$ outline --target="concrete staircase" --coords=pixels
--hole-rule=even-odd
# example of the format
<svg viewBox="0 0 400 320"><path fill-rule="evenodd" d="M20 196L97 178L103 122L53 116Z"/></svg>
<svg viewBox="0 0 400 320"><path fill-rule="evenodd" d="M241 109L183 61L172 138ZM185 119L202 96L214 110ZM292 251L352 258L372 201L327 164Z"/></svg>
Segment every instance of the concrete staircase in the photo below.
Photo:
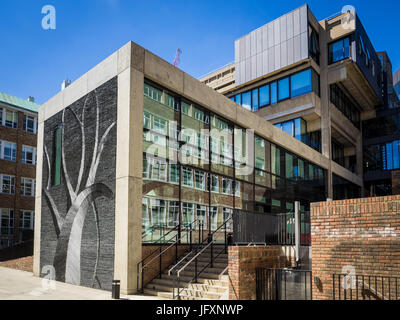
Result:
<svg viewBox="0 0 400 320"><path fill-rule="evenodd" d="M213 267L208 267L199 275L197 283L192 283L188 285L187 283L192 280L195 274L195 261L191 262L180 275L180 299L185 300L215 300L228 299L228 279L227 272L221 275L228 266L228 255L223 253L213 260ZM162 273L161 278L156 278L146 285L144 289L144 294L153 295L167 299L173 299L173 291L176 284L174 275L169 276L168 271L175 265L172 265ZM200 271L210 262L211 252L209 247L198 257L197 266L197 270ZM184 262L180 263L177 269L181 268L195 256L195 252L191 252L185 257ZM213 250L214 258L224 247L216 245Z"/></svg>

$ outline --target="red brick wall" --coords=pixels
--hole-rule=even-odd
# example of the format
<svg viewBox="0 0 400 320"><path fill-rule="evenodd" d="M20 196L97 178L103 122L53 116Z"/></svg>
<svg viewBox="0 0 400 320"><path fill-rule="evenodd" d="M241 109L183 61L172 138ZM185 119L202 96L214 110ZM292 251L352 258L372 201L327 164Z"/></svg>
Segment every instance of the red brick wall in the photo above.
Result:
<svg viewBox="0 0 400 320"><path fill-rule="evenodd" d="M353 266L357 275L391 275L400 276L400 196L357 199L315 203L311 204L312 269L313 276L320 279L318 287L313 280L313 299L332 299L332 273L342 273L343 266Z"/></svg>
<svg viewBox="0 0 400 320"><path fill-rule="evenodd" d="M281 246L258 246L250 247L231 246L228 251L229 295L230 300L255 300L256 296L256 269L262 267L268 268L283 267L291 266L290 258L284 257Z"/></svg>

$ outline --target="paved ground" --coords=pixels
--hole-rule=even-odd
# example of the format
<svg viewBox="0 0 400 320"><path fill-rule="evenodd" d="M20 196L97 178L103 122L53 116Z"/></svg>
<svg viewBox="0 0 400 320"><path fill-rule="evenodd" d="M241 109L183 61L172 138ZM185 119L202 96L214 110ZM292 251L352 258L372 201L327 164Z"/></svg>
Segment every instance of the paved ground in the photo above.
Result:
<svg viewBox="0 0 400 320"><path fill-rule="evenodd" d="M0 300L111 300L111 292L72 285L59 282L54 282L56 288L49 286L46 290L46 284L43 288L43 279L35 277L29 272L0 267ZM127 296L121 295L121 299L140 300L163 300L157 297L149 296L133 295Z"/></svg>
<svg viewBox="0 0 400 320"><path fill-rule="evenodd" d="M27 256L29 257L25 257L13 260L3 261L5 262L0 262L0 267L4 267L13 269L31 272L33 271L33 256Z"/></svg>

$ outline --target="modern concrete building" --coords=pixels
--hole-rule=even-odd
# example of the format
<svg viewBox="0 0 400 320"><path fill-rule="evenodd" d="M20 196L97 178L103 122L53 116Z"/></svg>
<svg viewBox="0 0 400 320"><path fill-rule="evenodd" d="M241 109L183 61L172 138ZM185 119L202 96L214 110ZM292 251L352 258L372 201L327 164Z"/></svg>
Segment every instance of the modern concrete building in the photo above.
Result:
<svg viewBox="0 0 400 320"><path fill-rule="evenodd" d="M221 227L235 209L264 212L284 212L293 209L294 200L302 200L302 206L309 206L309 202L327 199L326 175L331 166L331 161L321 153L285 133L257 115L247 110L139 46L130 42L39 108L38 147L34 272L38 276L48 272L47 266L54 266L57 280L109 290L113 279L121 279L121 291L127 294L137 290L137 266L142 258L142 244L159 238L163 231L185 232L192 221L200 219L205 230L212 232ZM346 169L337 169L339 174L360 184L358 177Z"/></svg>
<svg viewBox="0 0 400 320"><path fill-rule="evenodd" d="M5 93L0 93L0 220L1 224L0 233L0 249L5 248L24 241L33 239L34 211L36 160L37 122L37 116L39 105L34 102L32 96L27 100L15 97Z"/></svg>
<svg viewBox="0 0 400 320"><path fill-rule="evenodd" d="M370 194L375 195L374 181L379 177L391 175L390 171L373 173L371 178L371 163L369 145L378 142L369 140L373 130L374 139L385 134L373 129L381 122L383 114L379 110L394 109L399 106L398 98L393 94L393 82L391 62L386 52L376 52L355 10L341 12L319 22L315 18L308 6L305 5L255 30L235 41L235 88L219 91L237 103L250 110L321 153L331 161L327 174L329 197L335 199L352 198ZM358 179L348 179L338 172L352 172ZM384 194L391 194L391 177L389 185ZM219 70L207 76L213 79Z"/></svg>
<svg viewBox="0 0 400 320"><path fill-rule="evenodd" d="M214 81L210 75L201 79L220 91L225 91L225 96L197 80L133 42L127 44L52 98L39 109L37 185L35 216L34 274L42 277L53 270L57 281L110 290L113 280L121 280L121 293L133 293L142 288L148 293L173 297L178 287L174 281L179 266L186 298L199 297L222 298L229 285L222 277L228 266L228 254L221 251L214 261L207 260L221 243L227 244L228 234L249 233L251 229L239 229L230 217L240 211L243 217L260 214L260 219L252 221L258 229L277 228L274 224L265 224L267 214L308 211L312 202L323 201L329 198L341 199L361 196L363 184L362 120L374 115L376 107L382 104L380 61L355 12L347 12L318 23L306 5L236 41L235 67L227 66ZM294 248L274 248L274 260L288 264ZM301 234L309 234L309 222L301 221ZM203 271L200 278L192 262L198 259ZM192 251L193 240L199 243L197 254ZM235 75L235 87L231 88L233 71ZM292 223L284 220L284 231Z"/></svg>

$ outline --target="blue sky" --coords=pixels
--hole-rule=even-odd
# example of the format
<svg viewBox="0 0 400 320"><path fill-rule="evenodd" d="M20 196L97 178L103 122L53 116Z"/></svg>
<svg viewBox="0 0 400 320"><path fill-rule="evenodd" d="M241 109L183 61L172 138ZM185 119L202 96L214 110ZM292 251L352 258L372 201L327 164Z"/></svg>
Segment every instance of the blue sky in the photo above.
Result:
<svg viewBox="0 0 400 320"><path fill-rule="evenodd" d="M2 0L0 15L0 37L1 41L0 60L1 71L0 82L0 91L24 98L33 95L38 103L43 103L59 91L62 80L67 79L75 80L105 58L129 41L134 41L168 61L172 63L178 47L182 49L181 63L179 67L186 72L197 77L233 61L234 57L234 40L278 17L304 4L308 3L317 20L321 20L341 10L342 6L350 4L354 6L377 51L386 50L391 58L394 70L400 69L400 45L399 36L400 2L392 0L371 1L367 0L348 1L294 0L269 1L253 0L185 0L148 0L144 1L120 0ZM57 20L57 30L42 30L41 23L43 16L41 12L43 6L50 4L56 8Z"/></svg>

